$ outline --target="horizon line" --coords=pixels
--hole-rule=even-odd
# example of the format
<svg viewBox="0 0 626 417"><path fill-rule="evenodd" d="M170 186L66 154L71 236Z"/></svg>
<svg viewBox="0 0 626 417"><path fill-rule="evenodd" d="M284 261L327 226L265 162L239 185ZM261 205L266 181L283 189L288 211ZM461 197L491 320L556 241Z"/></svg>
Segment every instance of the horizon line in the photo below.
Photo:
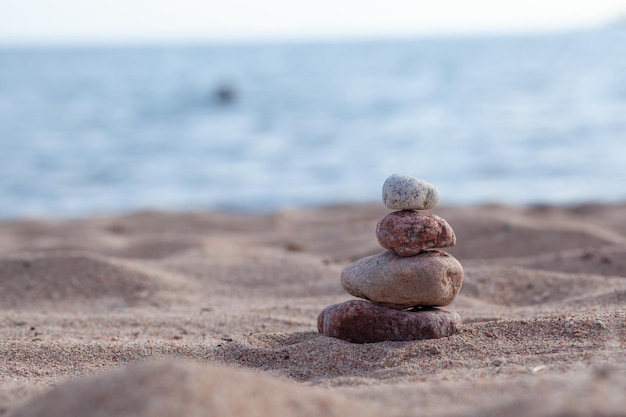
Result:
<svg viewBox="0 0 626 417"><path fill-rule="evenodd" d="M608 25L592 25L586 26L561 27L552 29L541 28L531 29L518 29L500 30L496 29L474 30L412 32L408 31L380 33L343 33L279 34L224 36L188 36L160 37L154 36L106 37L42 39L44 38L20 39L0 39L0 49L53 49L95 47L146 47L200 45L229 45L290 44L339 43L390 41L405 40L425 40L500 37L527 37L609 31L615 30L615 27Z"/></svg>

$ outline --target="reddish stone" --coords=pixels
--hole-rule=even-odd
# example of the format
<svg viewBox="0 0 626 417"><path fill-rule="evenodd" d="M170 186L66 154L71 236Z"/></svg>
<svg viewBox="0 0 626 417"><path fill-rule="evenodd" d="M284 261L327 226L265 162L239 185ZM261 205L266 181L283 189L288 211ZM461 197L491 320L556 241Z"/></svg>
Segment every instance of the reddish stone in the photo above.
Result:
<svg viewBox="0 0 626 417"><path fill-rule="evenodd" d="M326 336L338 338L353 343L372 343L386 341L408 341L448 337L458 332L461 328L462 322L460 316L456 313L434 308L423 310L397 310L377 305L367 301L357 300L353 300L327 307L318 315L318 331Z"/></svg>
<svg viewBox="0 0 626 417"><path fill-rule="evenodd" d="M376 236L381 246L402 256L413 256L425 249L442 248L454 246L456 242L456 237L451 227L443 218L428 212L408 211L397 211L389 214L379 221L376 228Z"/></svg>

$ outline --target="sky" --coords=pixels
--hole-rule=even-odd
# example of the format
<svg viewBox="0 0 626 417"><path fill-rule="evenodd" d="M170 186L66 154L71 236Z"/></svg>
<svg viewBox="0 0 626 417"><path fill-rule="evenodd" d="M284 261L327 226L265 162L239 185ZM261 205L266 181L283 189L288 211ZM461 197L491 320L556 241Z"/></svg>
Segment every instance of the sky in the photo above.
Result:
<svg viewBox="0 0 626 417"><path fill-rule="evenodd" d="M0 44L111 43L204 40L242 40L373 37L416 35L554 31L598 26L626 15L626 0L349 0L112 0L100 1L78 0L0 0Z"/></svg>

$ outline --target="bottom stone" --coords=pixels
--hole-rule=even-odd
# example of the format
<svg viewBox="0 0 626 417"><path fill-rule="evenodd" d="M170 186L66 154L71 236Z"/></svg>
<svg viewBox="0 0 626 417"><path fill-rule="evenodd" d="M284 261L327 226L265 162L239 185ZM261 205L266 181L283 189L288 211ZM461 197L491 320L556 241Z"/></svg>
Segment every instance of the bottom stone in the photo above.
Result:
<svg viewBox="0 0 626 417"><path fill-rule="evenodd" d="M460 330L462 323L460 316L456 313L435 308L422 310L398 310L377 305L368 301L360 300L353 300L326 307L318 316L318 331L324 335L341 339L354 343L370 343L386 341L406 341L441 338L451 336Z"/></svg>

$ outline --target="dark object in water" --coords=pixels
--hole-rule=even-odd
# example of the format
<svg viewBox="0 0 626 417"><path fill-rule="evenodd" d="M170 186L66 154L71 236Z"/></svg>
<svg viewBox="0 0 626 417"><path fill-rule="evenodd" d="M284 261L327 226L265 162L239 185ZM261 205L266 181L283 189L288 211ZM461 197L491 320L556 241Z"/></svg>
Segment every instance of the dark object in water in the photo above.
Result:
<svg viewBox="0 0 626 417"><path fill-rule="evenodd" d="M226 84L218 86L214 92L214 96L217 101L221 104L228 104L234 101L235 97L235 92L234 88Z"/></svg>

